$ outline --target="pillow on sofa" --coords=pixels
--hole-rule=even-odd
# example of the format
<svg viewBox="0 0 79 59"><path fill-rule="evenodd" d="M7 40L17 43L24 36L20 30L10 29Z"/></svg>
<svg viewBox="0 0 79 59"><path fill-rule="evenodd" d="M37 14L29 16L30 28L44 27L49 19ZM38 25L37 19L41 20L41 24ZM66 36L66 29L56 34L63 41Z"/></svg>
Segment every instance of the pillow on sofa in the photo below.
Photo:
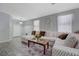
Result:
<svg viewBox="0 0 79 59"><path fill-rule="evenodd" d="M64 43L65 46L73 48L75 47L77 40L74 34L69 34L66 39Z"/></svg>
<svg viewBox="0 0 79 59"><path fill-rule="evenodd" d="M46 31L45 33L45 31L40 31L40 34L41 36L45 36Z"/></svg>
<svg viewBox="0 0 79 59"><path fill-rule="evenodd" d="M32 33L30 34L35 35L36 31L32 31Z"/></svg>
<svg viewBox="0 0 79 59"><path fill-rule="evenodd" d="M57 37L61 39L63 40L67 38L66 37L69 35L65 33L62 34Z"/></svg>

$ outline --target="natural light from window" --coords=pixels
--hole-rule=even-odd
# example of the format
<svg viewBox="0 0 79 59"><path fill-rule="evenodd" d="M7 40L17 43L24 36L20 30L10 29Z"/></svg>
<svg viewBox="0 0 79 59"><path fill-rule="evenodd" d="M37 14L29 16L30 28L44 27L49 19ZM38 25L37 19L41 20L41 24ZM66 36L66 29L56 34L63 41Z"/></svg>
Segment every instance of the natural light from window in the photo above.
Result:
<svg viewBox="0 0 79 59"><path fill-rule="evenodd" d="M40 25L40 20L35 20L34 23L34 30L36 31L40 31L40 27L39 23Z"/></svg>
<svg viewBox="0 0 79 59"><path fill-rule="evenodd" d="M67 14L69 15L58 16L58 32L64 32L71 33L72 31L72 14Z"/></svg>

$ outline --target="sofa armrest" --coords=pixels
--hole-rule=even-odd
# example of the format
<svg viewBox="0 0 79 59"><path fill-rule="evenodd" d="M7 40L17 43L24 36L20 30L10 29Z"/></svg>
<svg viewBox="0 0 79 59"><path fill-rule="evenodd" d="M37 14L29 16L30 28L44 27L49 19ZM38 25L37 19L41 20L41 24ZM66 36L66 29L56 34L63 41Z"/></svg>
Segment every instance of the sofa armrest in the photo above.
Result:
<svg viewBox="0 0 79 59"><path fill-rule="evenodd" d="M52 55L55 56L79 56L79 50L74 48L67 47L63 46L54 46L52 49Z"/></svg>

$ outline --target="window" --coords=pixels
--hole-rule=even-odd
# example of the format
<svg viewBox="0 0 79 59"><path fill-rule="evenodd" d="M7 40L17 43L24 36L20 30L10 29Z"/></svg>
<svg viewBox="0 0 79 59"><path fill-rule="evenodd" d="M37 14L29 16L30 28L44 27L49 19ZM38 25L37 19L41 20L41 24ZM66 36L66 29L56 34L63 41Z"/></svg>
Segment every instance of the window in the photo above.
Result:
<svg viewBox="0 0 79 59"><path fill-rule="evenodd" d="M39 26L40 27L39 23L41 22L39 20L35 20L34 23L34 29L35 31L39 31L40 30Z"/></svg>
<svg viewBox="0 0 79 59"><path fill-rule="evenodd" d="M72 31L72 14L68 14L70 15L58 16L58 32L64 32L71 33Z"/></svg>

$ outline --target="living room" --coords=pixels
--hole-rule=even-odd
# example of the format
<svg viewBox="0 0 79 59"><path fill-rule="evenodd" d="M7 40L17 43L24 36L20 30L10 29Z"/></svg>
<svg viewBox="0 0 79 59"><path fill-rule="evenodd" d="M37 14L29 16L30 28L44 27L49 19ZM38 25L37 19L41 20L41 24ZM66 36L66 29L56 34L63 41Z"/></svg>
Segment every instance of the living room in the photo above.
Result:
<svg viewBox="0 0 79 59"><path fill-rule="evenodd" d="M0 18L4 20L2 25L2 21L1 23L1 27L4 29L0 29L1 31L0 37L1 39L1 48L0 46L1 50L1 54L0 55L7 56L5 55L12 56L79 56L79 50L78 52L79 46L79 42L78 37L79 29L78 24L79 26L79 3L19 3L21 4L15 3L11 4L3 3L4 4L0 4L0 13L1 17ZM4 24L6 25L2 26ZM5 37L2 36L6 35L5 36Z"/></svg>

